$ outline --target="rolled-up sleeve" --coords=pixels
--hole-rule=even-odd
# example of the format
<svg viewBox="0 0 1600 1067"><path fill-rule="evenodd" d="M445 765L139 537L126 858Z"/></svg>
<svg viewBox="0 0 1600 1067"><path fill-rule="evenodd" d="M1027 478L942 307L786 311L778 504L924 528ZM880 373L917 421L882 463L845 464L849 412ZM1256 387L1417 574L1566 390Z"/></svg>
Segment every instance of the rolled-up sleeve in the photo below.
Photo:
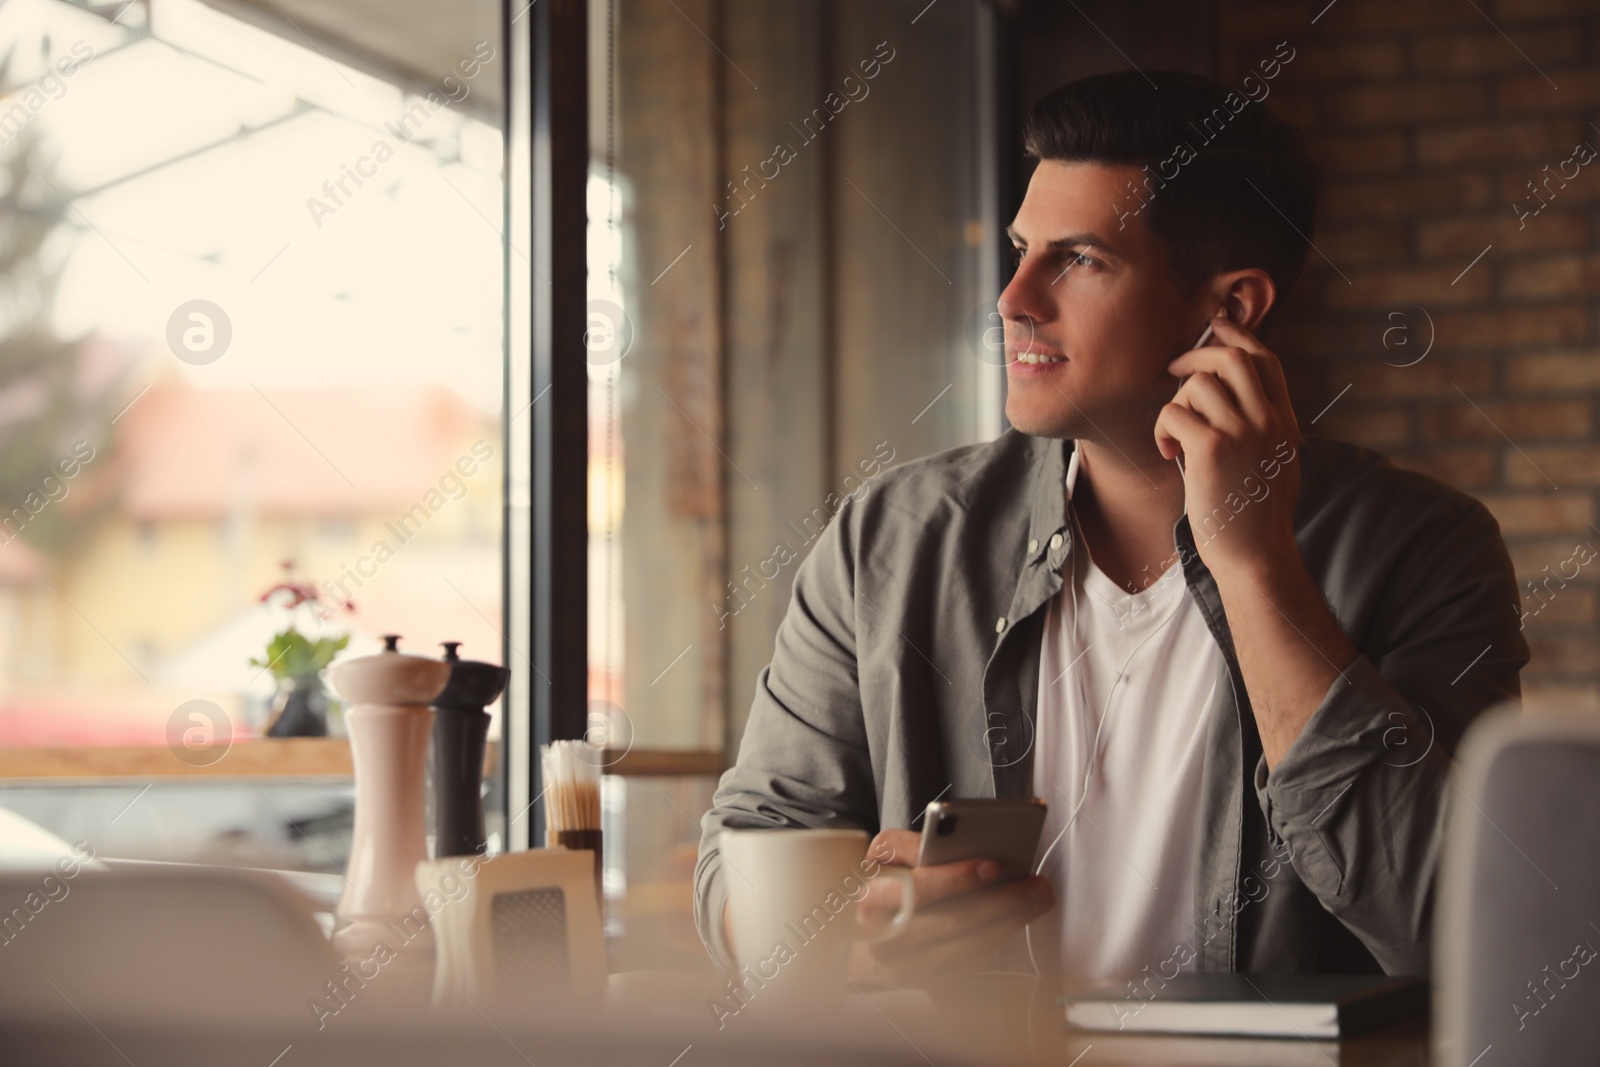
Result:
<svg viewBox="0 0 1600 1067"><path fill-rule="evenodd" d="M1434 884L1446 818L1474 816L1453 809L1449 771L1457 743L1471 721L1490 706L1519 697L1519 672L1530 656L1521 632L1515 575L1495 520L1475 501L1440 524L1441 533L1404 554L1389 579L1379 611L1387 614L1384 639L1368 644L1333 684L1293 745L1269 774L1264 757L1256 763L1254 785L1273 847L1287 846L1297 875L1331 913L1359 938L1388 974L1428 973Z"/></svg>
<svg viewBox="0 0 1600 1067"><path fill-rule="evenodd" d="M772 660L761 672L735 764L724 773L704 818L695 877L695 920L702 940L720 966L735 967L721 924L730 880L747 877L727 864L717 848L717 835L724 829L857 828L876 833L879 809L858 684L854 533L855 506L847 500L797 570L792 598L777 632Z"/></svg>

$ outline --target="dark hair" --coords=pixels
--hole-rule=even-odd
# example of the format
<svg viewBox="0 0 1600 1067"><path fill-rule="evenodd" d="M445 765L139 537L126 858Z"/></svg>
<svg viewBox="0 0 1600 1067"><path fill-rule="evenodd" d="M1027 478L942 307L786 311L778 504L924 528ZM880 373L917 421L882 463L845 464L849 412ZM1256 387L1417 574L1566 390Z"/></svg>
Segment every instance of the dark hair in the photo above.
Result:
<svg viewBox="0 0 1600 1067"><path fill-rule="evenodd" d="M1033 107L1022 130L1025 153L1041 160L1148 166L1126 195L1129 212L1146 200L1149 206L1140 212L1150 230L1168 244L1173 275L1190 292L1217 273L1251 267L1263 268L1273 279L1278 295L1268 319L1272 319L1304 267L1309 250L1323 174L1306 153L1301 131L1252 98L1197 74L1170 70L1112 72L1073 81L1049 93ZM1192 155L1170 175L1175 154L1184 144Z"/></svg>

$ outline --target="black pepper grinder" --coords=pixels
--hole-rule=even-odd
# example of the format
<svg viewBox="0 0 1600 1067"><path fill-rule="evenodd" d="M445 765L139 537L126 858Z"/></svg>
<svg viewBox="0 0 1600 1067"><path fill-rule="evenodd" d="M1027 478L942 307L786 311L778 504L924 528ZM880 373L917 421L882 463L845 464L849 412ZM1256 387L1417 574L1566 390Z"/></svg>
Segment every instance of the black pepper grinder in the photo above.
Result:
<svg viewBox="0 0 1600 1067"><path fill-rule="evenodd" d="M448 682L434 702L435 796L436 831L435 858L483 853L486 843L482 796L483 764L490 717L484 708L500 696L509 679L509 669L491 663L459 659L460 642L443 642L446 653L443 660L452 667Z"/></svg>

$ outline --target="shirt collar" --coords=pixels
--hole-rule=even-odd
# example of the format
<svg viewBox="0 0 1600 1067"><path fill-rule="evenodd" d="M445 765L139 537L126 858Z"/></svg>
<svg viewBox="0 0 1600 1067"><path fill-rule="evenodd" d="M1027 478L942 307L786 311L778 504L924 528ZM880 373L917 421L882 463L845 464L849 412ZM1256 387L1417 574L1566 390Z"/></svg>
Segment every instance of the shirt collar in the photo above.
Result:
<svg viewBox="0 0 1600 1067"><path fill-rule="evenodd" d="M1040 438L1044 444L1034 465L1034 481L1032 493L1032 509L1028 536L1029 542L1028 558L1032 560L1047 551L1050 539L1057 534L1070 541L1070 535L1068 528L1065 478L1069 455L1075 445L1071 439Z"/></svg>

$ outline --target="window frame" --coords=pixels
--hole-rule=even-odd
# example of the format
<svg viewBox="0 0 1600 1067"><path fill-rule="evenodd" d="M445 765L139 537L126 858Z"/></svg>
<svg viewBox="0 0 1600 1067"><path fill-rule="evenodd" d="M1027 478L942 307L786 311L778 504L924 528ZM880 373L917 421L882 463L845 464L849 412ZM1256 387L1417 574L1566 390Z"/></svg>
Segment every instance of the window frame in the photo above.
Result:
<svg viewBox="0 0 1600 1067"><path fill-rule="evenodd" d="M505 118L505 333L506 342L504 663L513 668L504 706L506 833L508 850L539 847L544 816L538 754L541 744L584 736L587 714L587 364L582 358L586 313L588 130L588 0L505 0L502 6Z"/></svg>

